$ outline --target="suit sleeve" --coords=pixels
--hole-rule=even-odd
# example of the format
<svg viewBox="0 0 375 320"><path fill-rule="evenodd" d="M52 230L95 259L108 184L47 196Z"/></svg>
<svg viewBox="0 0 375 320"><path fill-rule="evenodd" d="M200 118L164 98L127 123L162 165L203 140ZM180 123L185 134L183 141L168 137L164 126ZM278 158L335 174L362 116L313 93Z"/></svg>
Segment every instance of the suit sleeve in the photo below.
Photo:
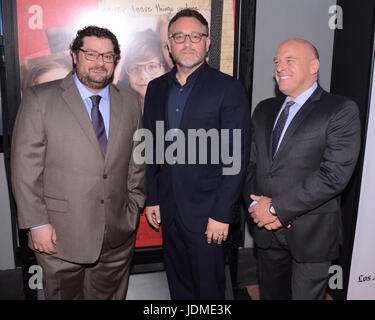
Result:
<svg viewBox="0 0 375 320"><path fill-rule="evenodd" d="M347 100L344 104L331 118L328 125L326 135L326 145L319 168L298 184L292 190L285 190L285 192L273 198L273 203L279 218L284 225L288 225L297 217L317 208L338 195L343 191L350 179L355 167L360 148L360 133L361 129L358 108L354 102Z"/></svg>
<svg viewBox="0 0 375 320"><path fill-rule="evenodd" d="M251 141L252 139L251 146L250 157L246 172L245 180L244 185L242 191L242 197L246 207L247 208L249 207L252 201L250 198L250 194L258 194L255 190L256 164L257 150L255 140L255 132L253 123L252 122L251 129Z"/></svg>
<svg viewBox="0 0 375 320"><path fill-rule="evenodd" d="M16 120L13 132L11 150L11 176L13 193L17 204L18 220L20 229L38 226L49 223L46 206L43 197L43 175L45 164L45 155L47 142L43 122L43 116L38 98L31 88L24 91L23 97Z"/></svg>
<svg viewBox="0 0 375 320"><path fill-rule="evenodd" d="M145 164L141 164L137 163L134 159L134 151L137 146L142 142L140 141L133 141L132 156L129 164L127 185L129 202L129 209L135 214L139 214L139 209L143 208L145 201L146 194L145 169ZM143 126L141 108L138 104L137 108L138 112L137 126L136 130L140 130Z"/></svg>
<svg viewBox="0 0 375 320"><path fill-rule="evenodd" d="M152 133L152 142L146 139L145 144L146 150L153 150L153 160L151 164L147 164L146 173L146 181L147 189L146 201L145 206L152 206L159 205L158 194L158 177L160 169L160 164L157 164L156 157L155 152L156 154L155 146L156 148L156 120L153 116L154 112L154 107L150 98L152 90L152 82L150 82L146 92L144 108L144 112L143 119L144 128ZM152 145L148 144L152 143Z"/></svg>
<svg viewBox="0 0 375 320"><path fill-rule="evenodd" d="M229 164L222 162L222 169L227 171L228 174L223 174L220 185L216 194L215 205L210 217L215 220L224 223L229 223L233 222L233 215L234 207L240 197L242 189L250 154L251 135L250 128L250 108L245 91L239 81L233 81L227 88L224 98L221 113L221 129L229 129L229 149L233 158L233 162ZM234 134L235 131L239 132L238 136Z"/></svg>

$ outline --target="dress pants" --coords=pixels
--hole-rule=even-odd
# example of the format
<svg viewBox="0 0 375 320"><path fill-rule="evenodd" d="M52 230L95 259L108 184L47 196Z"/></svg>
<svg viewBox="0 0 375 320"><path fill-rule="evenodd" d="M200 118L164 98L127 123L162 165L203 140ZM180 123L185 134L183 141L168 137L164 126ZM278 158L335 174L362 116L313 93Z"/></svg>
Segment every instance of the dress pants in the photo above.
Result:
<svg viewBox="0 0 375 320"><path fill-rule="evenodd" d="M294 260L290 253L285 235L285 229L280 229L273 232L271 245L268 249L257 248L257 254L260 294L261 300L323 300L326 293L331 262L307 263L298 262Z"/></svg>
<svg viewBox="0 0 375 320"><path fill-rule="evenodd" d="M105 232L102 249L98 260L92 264L78 264L59 259L53 255L35 252L36 258L43 271L43 285L46 300L121 300L125 299L128 286L130 263L133 255L134 249L135 234L131 236L129 240L122 245L114 249L109 246Z"/></svg>
<svg viewBox="0 0 375 320"><path fill-rule="evenodd" d="M171 223L163 227L163 242L165 266L167 275L171 298L174 300L210 300L212 299L225 300L225 244L208 244L205 233L193 233L186 229L177 216Z"/></svg>

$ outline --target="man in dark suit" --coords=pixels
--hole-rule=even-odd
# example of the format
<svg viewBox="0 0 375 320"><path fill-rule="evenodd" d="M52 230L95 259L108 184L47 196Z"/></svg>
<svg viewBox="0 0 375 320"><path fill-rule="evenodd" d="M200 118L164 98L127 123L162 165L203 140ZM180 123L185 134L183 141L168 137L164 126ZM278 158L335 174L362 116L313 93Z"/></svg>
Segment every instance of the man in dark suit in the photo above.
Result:
<svg viewBox="0 0 375 320"><path fill-rule="evenodd" d="M209 67L205 60L209 48L208 23L201 14L194 10L186 9L177 13L169 22L169 50L176 64L175 68L161 77L150 82L146 94L144 116L144 127L151 131L154 137L154 163L147 166L147 188L146 215L150 223L157 229L162 221L163 231L163 241L167 276L172 299L225 299L225 278L224 274L225 254L223 243L227 238L229 225L234 219L233 208L239 198L250 152L250 110L245 92L241 84L231 77ZM167 131L165 147L161 147L163 155L157 154L161 144L156 135L161 122ZM197 146L191 134L195 132L201 134ZM161 165L160 156L165 157L165 161ZM233 161L229 161L225 155L229 155ZM225 129L229 135L225 138ZM181 154L181 148L186 150ZM176 159L170 157L172 153Z"/></svg>
<svg viewBox="0 0 375 320"><path fill-rule="evenodd" d="M126 90L121 90L111 84L115 68L120 56L118 41L112 32L104 28L90 26L78 31L71 47L73 62L73 73L69 73L64 79L42 84L25 90L13 132L11 160L12 168L12 185L17 204L19 227L29 229L29 245L35 252L37 260L43 271L44 292L47 299L124 299L127 290L130 265L134 250L135 232L139 216L139 208L143 207L145 196L145 166L136 164L132 157L134 148L139 144L133 141L133 133L142 126L141 109L136 97Z"/></svg>
<svg viewBox="0 0 375 320"><path fill-rule="evenodd" d="M358 109L355 103L343 97L335 96L325 91L317 84L319 65L319 57L316 48L310 43L302 39L289 39L281 44L274 59L275 67L275 77L280 90L287 97L279 98L270 98L259 103L252 117L253 135L252 150L243 194L254 222L254 238L257 249L261 299L324 299L326 290L331 261L338 257L341 233L340 195L349 181L356 163L360 147L360 125Z"/></svg>

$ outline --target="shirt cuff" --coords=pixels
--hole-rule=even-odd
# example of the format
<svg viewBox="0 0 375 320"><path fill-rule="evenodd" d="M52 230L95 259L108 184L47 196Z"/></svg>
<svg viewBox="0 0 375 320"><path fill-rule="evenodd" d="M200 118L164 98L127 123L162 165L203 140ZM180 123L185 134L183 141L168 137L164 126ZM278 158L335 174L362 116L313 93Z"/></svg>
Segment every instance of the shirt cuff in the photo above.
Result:
<svg viewBox="0 0 375 320"><path fill-rule="evenodd" d="M258 204L258 202L254 200L255 201L251 201L253 202L249 205L249 208L257 204Z"/></svg>
<svg viewBox="0 0 375 320"><path fill-rule="evenodd" d="M42 225L30 228L30 230L33 230L38 229L48 224L44 224Z"/></svg>

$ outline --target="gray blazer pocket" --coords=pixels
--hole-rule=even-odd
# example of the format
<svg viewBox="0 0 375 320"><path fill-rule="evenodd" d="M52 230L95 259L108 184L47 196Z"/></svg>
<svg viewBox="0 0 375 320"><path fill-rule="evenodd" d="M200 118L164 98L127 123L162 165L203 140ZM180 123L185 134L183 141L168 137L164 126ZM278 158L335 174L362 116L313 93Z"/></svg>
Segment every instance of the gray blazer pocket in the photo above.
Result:
<svg viewBox="0 0 375 320"><path fill-rule="evenodd" d="M48 212L49 211L66 212L68 209L68 201L49 197L48 196L44 196L44 198Z"/></svg>

